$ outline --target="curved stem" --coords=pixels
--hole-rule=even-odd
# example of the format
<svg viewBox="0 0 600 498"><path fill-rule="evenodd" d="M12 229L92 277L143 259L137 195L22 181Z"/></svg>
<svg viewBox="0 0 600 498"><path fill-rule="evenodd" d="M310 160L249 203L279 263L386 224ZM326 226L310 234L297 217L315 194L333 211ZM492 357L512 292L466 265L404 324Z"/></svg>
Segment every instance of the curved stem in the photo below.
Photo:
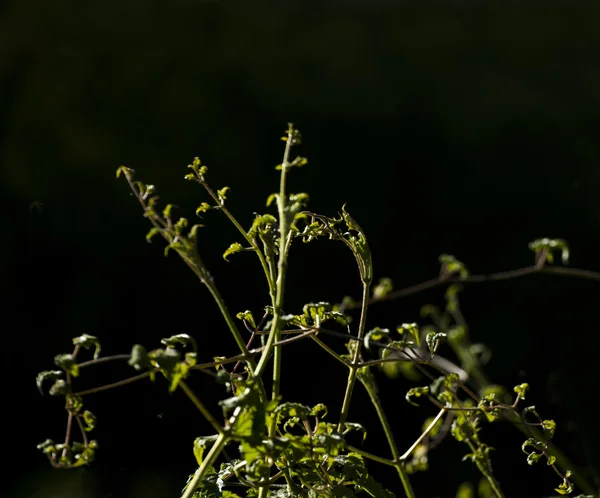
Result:
<svg viewBox="0 0 600 498"><path fill-rule="evenodd" d="M219 435L223 435L224 430L218 422L195 394L188 386L183 379L179 381L178 385L198 409Z"/></svg>
<svg viewBox="0 0 600 498"><path fill-rule="evenodd" d="M352 363L349 367L349 374L343 403L338 426L338 431L341 432L347 419L353 391L357 376L358 369L360 368L360 355L366 324L366 320L368 304L368 298L370 286L368 283L363 283L362 306L358 334L353 357Z"/></svg>
<svg viewBox="0 0 600 498"><path fill-rule="evenodd" d="M405 494L407 498L417 498L411 484L403 462L398 450L393 434L392 430L384 410L378 397L374 385L368 382L364 381L362 382L376 411L380 422L385 434L393 459L393 465L397 472L401 481Z"/></svg>
<svg viewBox="0 0 600 498"><path fill-rule="evenodd" d="M202 463L195 473L191 480L189 481L181 498L192 498L196 488L201 481L208 469L210 468L225 446L227 441L225 434L221 433L218 437L213 446L203 460Z"/></svg>

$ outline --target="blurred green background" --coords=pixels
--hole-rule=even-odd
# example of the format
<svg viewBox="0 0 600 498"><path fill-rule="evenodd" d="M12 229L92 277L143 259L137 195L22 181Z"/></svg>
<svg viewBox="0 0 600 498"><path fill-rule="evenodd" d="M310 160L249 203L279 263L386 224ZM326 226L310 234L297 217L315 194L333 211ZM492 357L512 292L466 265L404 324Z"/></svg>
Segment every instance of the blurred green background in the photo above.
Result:
<svg viewBox="0 0 600 498"><path fill-rule="evenodd" d="M90 407L98 416L99 458L90 469L54 472L34 446L46 438L61 439L65 414L56 399L39 397L34 382L37 371L51 368L53 355L70 350L70 338L85 333L100 336L106 353L127 352L133 342L155 347L161 337L186 331L199 339L204 358L235 351L205 290L175 257L163 259L161 243L145 244L147 226L124 181L114 179L120 164L136 169L139 180L157 185L163 201L180 205L180 213L192 219L195 207L206 198L200 188L182 180L194 155L208 165L211 185L231 187L230 208L246 226L279 184L274 166L282 160L281 134L290 120L302 130L309 164L291 175L291 191L311 193L310 209L334 216L344 203L367 233L374 256L376 277L390 276L399 288L436 276L438 254L452 253L476 273L508 270L533 263L527 243L539 237L565 237L572 246L571 266L599 270L600 222L598 139L600 128L600 8L591 4L567 3L478 6L468 3L292 2L120 2L86 3L22 0L1 6L0 29L1 255L5 352L5 453L9 464L1 495L53 498L87 497L176 496L194 466L191 441L209 430L180 395L167 396L163 385L130 387L90 397ZM487 344L495 352L488 369L493 379L510 386L527 380L532 386L531 404L558 423L557 439L580 465L595 468L600 440L593 405L597 385L598 283L539 276L466 288L462 300L473 339ZM287 308L293 312L309 301L332 301L361 290L351 256L341 245L322 243L292 250ZM261 310L269 298L253 260L242 253L226 264L220 255L237 236L221 217L211 213L201 234L200 248L232 310ZM501 426L485 433L494 446L496 471L508 496L549 496L558 482L547 467L528 468L518 431ZM330 407L338 410L346 375L307 343L286 354L287 398L313 405L337 390ZM431 459L431 473L414 477L419 496L452 497L460 481L476 478L471 464L459 460L466 450L449 440ZM413 408L404 401L407 383L382 379L382 395L403 448L417 436L420 422L431 410ZM444 302L440 289L372 309L369 326L418 321L420 304ZM384 441L364 395L360 391L351 418L371 426L367 447L376 450ZM125 368L91 374L90 386L130 375ZM222 390L199 379L195 385L211 401L223 397ZM380 469L376 477L396 487L395 480ZM304 378L297 375L304 361L312 366ZM41 211L29 207L34 200L42 203Z"/></svg>

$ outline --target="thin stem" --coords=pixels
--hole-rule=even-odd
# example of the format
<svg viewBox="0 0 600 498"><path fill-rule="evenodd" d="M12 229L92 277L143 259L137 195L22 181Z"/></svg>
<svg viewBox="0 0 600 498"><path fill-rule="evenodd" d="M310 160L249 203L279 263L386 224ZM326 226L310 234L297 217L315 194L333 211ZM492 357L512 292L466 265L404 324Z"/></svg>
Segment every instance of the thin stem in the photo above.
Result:
<svg viewBox="0 0 600 498"><path fill-rule="evenodd" d="M350 368L351 364L351 363L330 348L324 343L314 335L310 337L312 338L312 340L316 342L319 346L332 356L338 361L345 365L345 366Z"/></svg>
<svg viewBox="0 0 600 498"><path fill-rule="evenodd" d="M120 355L115 355L103 357L86 361L78 364L78 368L83 368L89 366L97 365L103 363L115 361L128 360L131 358L131 354L118 354Z"/></svg>
<svg viewBox="0 0 600 498"><path fill-rule="evenodd" d="M203 178L198 178L197 180L204 188L213 199L215 201L219 204L219 208L225 215L255 251L259 259L266 277L272 301L274 300L275 290L275 283L272 277L272 275L266 260L262 252L255 239L248 235L248 234L243 228L237 220L221 201L218 196L210 186L206 182Z"/></svg>
<svg viewBox="0 0 600 498"><path fill-rule="evenodd" d="M377 413L381 425L384 431L393 459L393 466L395 467L400 479L407 498L415 498L416 496L411 484L403 462L398 450L393 434L392 430L380 400L374 388L374 385L365 381L362 382Z"/></svg>
<svg viewBox="0 0 600 498"><path fill-rule="evenodd" d="M490 485L492 489L498 498L504 498L504 495L501 489L499 484L491 472L484 463L481 462L479 458L473 458L474 462L482 474L486 479ZM466 439L466 442L470 448L474 455L477 451L477 450L474 444L470 441Z"/></svg>
<svg viewBox="0 0 600 498"><path fill-rule="evenodd" d="M369 304L393 300L411 295L446 284L457 283L481 283L491 281L498 281L519 278L538 273L540 273L578 278L600 282L600 272L596 272L582 269L553 266L545 266L534 265L503 272L498 272L486 275L471 275L465 278L457 276L435 278L424 282L391 292L383 297L371 300ZM349 306L345 309L352 309L354 306Z"/></svg>
<svg viewBox="0 0 600 498"><path fill-rule="evenodd" d="M341 432L348 416L353 391L356 380L359 367L360 354L361 350L362 342L366 326L366 322L370 284L363 282L362 306L357 339L354 352L352 363L349 367L349 373L341 412L338 427L338 431Z"/></svg>
<svg viewBox="0 0 600 498"><path fill-rule="evenodd" d="M198 468L189 482L181 498L192 498L196 488L201 481L208 469L210 468L225 446L227 442L227 438L225 434L221 433L217 438L213 446L203 460L199 468Z"/></svg>
<svg viewBox="0 0 600 498"><path fill-rule="evenodd" d="M184 380L180 380L178 385L207 420L213 427L218 434L221 435L224 433L224 430L218 422L200 400L189 387Z"/></svg>
<svg viewBox="0 0 600 498"><path fill-rule="evenodd" d="M159 369L156 369L119 381L113 383L82 391L73 394L80 396L83 396L100 392L114 388L120 387L143 379L149 376L153 373L157 373Z"/></svg>
<svg viewBox="0 0 600 498"><path fill-rule="evenodd" d="M447 411L443 408L434 419L417 440L411 446L400 458L400 460L406 460L415 449L431 431L435 426L440 419Z"/></svg>
<svg viewBox="0 0 600 498"><path fill-rule="evenodd" d="M366 458L379 463L389 466L395 467L396 464L393 461L365 451L359 448L355 447L351 445L346 445L346 448L351 452L357 453Z"/></svg>

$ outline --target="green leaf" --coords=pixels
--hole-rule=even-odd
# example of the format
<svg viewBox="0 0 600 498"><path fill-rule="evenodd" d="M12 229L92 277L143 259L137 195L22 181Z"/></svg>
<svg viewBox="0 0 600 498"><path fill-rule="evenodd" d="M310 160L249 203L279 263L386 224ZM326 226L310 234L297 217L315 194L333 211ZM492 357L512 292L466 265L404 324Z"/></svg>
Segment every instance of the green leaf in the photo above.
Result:
<svg viewBox="0 0 600 498"><path fill-rule="evenodd" d="M412 398L417 398L428 394L429 393L429 389L428 385L423 387L417 387L409 389L405 397L406 401L415 406L419 406L418 404L413 401L412 402Z"/></svg>
<svg viewBox="0 0 600 498"><path fill-rule="evenodd" d="M79 346L83 347L88 350L94 346L94 353L93 358L96 359L99 357L101 349L100 343L97 337L86 334L81 335L81 336L73 338L73 343L75 346Z"/></svg>
<svg viewBox="0 0 600 498"><path fill-rule="evenodd" d="M230 189L230 187L226 186L222 188L217 190L217 194L222 205L224 202L227 198L227 195Z"/></svg>
<svg viewBox="0 0 600 498"><path fill-rule="evenodd" d="M200 215L201 213L205 213L212 209L213 207L209 204L205 202L204 202L202 203L201 203L195 211L196 215Z"/></svg>
<svg viewBox="0 0 600 498"><path fill-rule="evenodd" d="M72 354L62 354L55 356L54 361L56 365L64 370L74 377L77 377L79 374L79 369L75 359Z"/></svg>
<svg viewBox="0 0 600 498"><path fill-rule="evenodd" d="M173 208L178 207L172 204L169 204L164 208L163 213L163 217L167 219L170 219L171 217Z"/></svg>
<svg viewBox="0 0 600 498"><path fill-rule="evenodd" d="M475 494L474 489L472 484L468 482L463 482L459 487L456 494L456 498L475 498Z"/></svg>
<svg viewBox="0 0 600 498"><path fill-rule="evenodd" d="M543 420L542 423L542 427L546 436L546 437L551 438L553 437L555 432L556 426L556 422L553 420Z"/></svg>
<svg viewBox="0 0 600 498"><path fill-rule="evenodd" d="M84 430L87 432L91 431L95 428L96 418L94 414L88 410L85 410L83 415L84 423L85 423Z"/></svg>
<svg viewBox="0 0 600 498"><path fill-rule="evenodd" d="M229 248L224 252L223 257L226 261L228 261L227 257L232 254L240 252L244 250L244 248L240 243L234 242L236 243L231 244Z"/></svg>
<svg viewBox="0 0 600 498"><path fill-rule="evenodd" d="M133 174L135 170L128 168L124 166L121 166L117 169L116 174L116 178L119 178L123 173L126 177L130 178Z"/></svg>
<svg viewBox="0 0 600 498"><path fill-rule="evenodd" d="M458 274L462 280L469 276L469 272L464 264L451 255L444 254L439 257L439 262L441 263L442 267L440 272L442 277L447 277Z"/></svg>
<svg viewBox="0 0 600 498"><path fill-rule="evenodd" d="M534 241L529 244L529 248L537 254L544 250L547 250L546 259L547 263L553 263L554 259L553 255L553 251L557 250L561 250L561 259L563 264L568 264L570 255L568 243L562 239L541 238Z"/></svg>
<svg viewBox="0 0 600 498"><path fill-rule="evenodd" d="M65 396L68 392L68 387L66 382L62 379L59 379L55 381L55 382L52 386L49 391L49 394L53 396Z"/></svg>
<svg viewBox="0 0 600 498"><path fill-rule="evenodd" d="M63 377L64 373L63 371L43 371L37 374L36 380L36 384L39 391L43 396L43 383L49 381L54 382Z"/></svg>
<svg viewBox="0 0 600 498"><path fill-rule="evenodd" d="M379 342L385 339L387 340L384 342L389 342L389 335L390 331L386 328L375 327L375 328L366 333L363 341L366 349L370 350L372 341Z"/></svg>
<svg viewBox="0 0 600 498"><path fill-rule="evenodd" d="M178 345L187 346L191 345L194 352L197 352L197 344L194 338L187 334L179 334L166 338L161 339L161 343L167 347L174 348Z"/></svg>
<svg viewBox="0 0 600 498"><path fill-rule="evenodd" d="M428 347L431 357L433 358L435 352L439 341L446 338L447 336L445 333L439 332L438 333L434 332L429 332L426 336L426 343Z"/></svg>
<svg viewBox="0 0 600 498"><path fill-rule="evenodd" d="M147 234L146 237L147 242L150 243L155 236L160 234L160 229L156 227L152 227Z"/></svg>
<svg viewBox="0 0 600 498"><path fill-rule="evenodd" d="M529 390L529 386L526 382L521 384L514 387L514 392L518 394L521 399L525 399L526 392Z"/></svg>
<svg viewBox="0 0 600 498"><path fill-rule="evenodd" d="M253 329L256 329L256 325L252 312L248 310L247 310L243 312L239 312L235 317L241 320L245 320Z"/></svg>
<svg viewBox="0 0 600 498"><path fill-rule="evenodd" d="M266 206L269 207L273 202L274 201L278 202L279 196L279 194L275 193L273 193L269 195L266 202Z"/></svg>
<svg viewBox="0 0 600 498"><path fill-rule="evenodd" d="M397 327L397 331L400 335L404 335L404 333L411 337L414 343L418 347L420 344L420 334L418 325L415 323L404 323Z"/></svg>
<svg viewBox="0 0 600 498"><path fill-rule="evenodd" d="M132 347L131 356L128 362L128 364L134 368L139 371L148 369L152 367L146 348L141 345L137 344Z"/></svg>
<svg viewBox="0 0 600 498"><path fill-rule="evenodd" d="M569 479L571 475L571 471L567 471L564 478L562 483L560 484L558 488L555 488L555 491L562 495L567 495L571 493L573 491L574 487L573 483L569 481Z"/></svg>
<svg viewBox="0 0 600 498"><path fill-rule="evenodd" d="M212 446L219 436L216 435L209 436L201 437L196 438L194 442L193 449L194 455L197 461L198 465L201 465L203 461L203 456L205 451L207 447Z"/></svg>
<svg viewBox="0 0 600 498"><path fill-rule="evenodd" d="M378 283L373 290L373 299L378 300L385 298L393 289L393 281L389 278L381 278Z"/></svg>

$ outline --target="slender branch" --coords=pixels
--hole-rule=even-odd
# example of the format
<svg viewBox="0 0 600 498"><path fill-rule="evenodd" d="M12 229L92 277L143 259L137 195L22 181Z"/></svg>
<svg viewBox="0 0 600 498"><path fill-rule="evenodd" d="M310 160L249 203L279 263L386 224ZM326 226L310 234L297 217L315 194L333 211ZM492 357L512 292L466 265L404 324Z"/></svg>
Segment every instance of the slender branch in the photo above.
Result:
<svg viewBox="0 0 600 498"><path fill-rule="evenodd" d="M447 411L443 408L434 419L417 440L411 446L399 459L402 460L406 460L415 449L431 431L435 426L440 419Z"/></svg>
<svg viewBox="0 0 600 498"><path fill-rule="evenodd" d="M90 360L78 364L78 368L83 368L88 366L92 366L108 362L125 360L129 360L132 356L129 354L121 354L117 355L113 355Z"/></svg>
<svg viewBox="0 0 600 498"><path fill-rule="evenodd" d="M342 408L338 425L338 431L341 431L347 418L350 406L352 395L358 372L361 348L366 326L366 321L370 287L369 283L363 282L362 306L357 341L354 352L352 363L349 368L349 373Z"/></svg>
<svg viewBox="0 0 600 498"><path fill-rule="evenodd" d="M368 452L359 448L355 447L351 445L346 445L346 448L351 452L357 453L366 458L379 463L389 466L395 467L395 463L393 461Z"/></svg>
<svg viewBox="0 0 600 498"><path fill-rule="evenodd" d="M73 394L80 396L83 396L100 392L114 388L119 387L136 382L145 378L159 371L157 367L156 369L151 370L135 376L119 381L113 383L82 391Z"/></svg>
<svg viewBox="0 0 600 498"><path fill-rule="evenodd" d="M227 442L226 434L221 433L199 467L190 481L189 481L181 498L192 498L196 488L206 473L206 471L210 468L225 446Z"/></svg>
<svg viewBox="0 0 600 498"><path fill-rule="evenodd" d="M376 392L375 385L361 379L362 383L365 388L376 411L381 425L384 431L393 459L393 466L395 467L400 479L407 498L415 498L416 496L411 484L403 462L398 450L393 434L392 430L380 400Z"/></svg>
<svg viewBox="0 0 600 498"><path fill-rule="evenodd" d="M519 278L538 273L557 275L590 280L600 282L600 272L596 272L582 269L552 266L543 266L534 265L503 272L498 272L486 275L472 275L462 279L458 276L442 277L436 278L414 285L401 289L393 291L383 297L376 299L371 299L370 304L393 300L411 295L446 284L457 283L480 283L492 281L498 281ZM352 309L358 307L350 305L345 309Z"/></svg>
<svg viewBox="0 0 600 498"><path fill-rule="evenodd" d="M213 427L216 432L220 435L224 434L224 429L218 422L195 394L188 386L183 379L179 381L178 385L207 420Z"/></svg>

